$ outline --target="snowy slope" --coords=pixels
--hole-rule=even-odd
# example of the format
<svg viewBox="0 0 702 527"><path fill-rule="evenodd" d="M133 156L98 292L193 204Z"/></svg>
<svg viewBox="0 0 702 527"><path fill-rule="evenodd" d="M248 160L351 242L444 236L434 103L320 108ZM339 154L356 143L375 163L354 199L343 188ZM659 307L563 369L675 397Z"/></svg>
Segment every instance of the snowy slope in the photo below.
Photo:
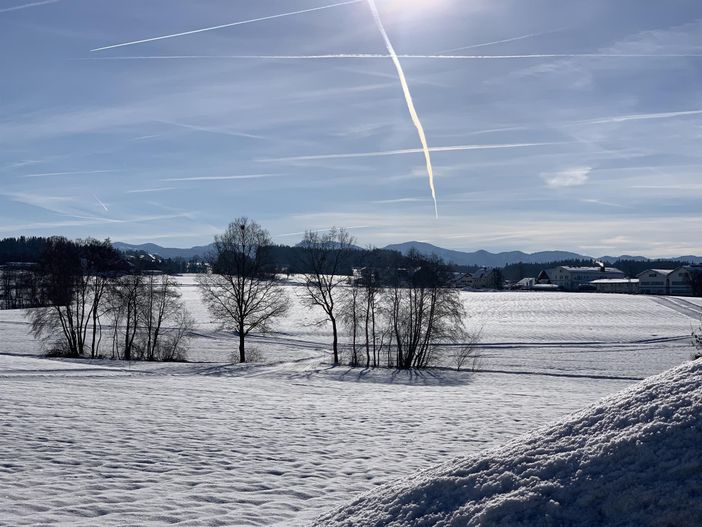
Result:
<svg viewBox="0 0 702 527"><path fill-rule="evenodd" d="M451 462L370 492L319 519L316 526L377 526L564 525L702 525L702 361L689 363L633 386L539 432L525 436L476 457Z"/></svg>

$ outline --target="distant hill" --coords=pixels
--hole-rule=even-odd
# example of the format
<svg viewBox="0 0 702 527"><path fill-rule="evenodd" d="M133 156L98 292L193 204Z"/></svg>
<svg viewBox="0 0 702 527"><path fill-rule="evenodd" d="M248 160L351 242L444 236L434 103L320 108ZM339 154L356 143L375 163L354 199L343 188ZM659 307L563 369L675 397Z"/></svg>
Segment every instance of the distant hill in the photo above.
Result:
<svg viewBox="0 0 702 527"><path fill-rule="evenodd" d="M641 262L654 261L642 256L633 256L627 255L594 257L566 251L544 251L533 253L527 253L520 251L493 253L483 250L472 252L466 252L442 248L425 242L412 241L403 243L388 245L384 249L397 251L406 255L412 248L425 255L435 254L447 262L459 265L485 267L500 267L521 262L527 264L543 264L560 261L579 260L600 260L610 264L619 260L627 260ZM153 243L137 244L131 244L120 242L114 242L114 247L123 251L133 250L145 252L167 258L174 258L181 257L187 259L206 256L212 249L214 244L189 248L166 248ZM694 263L702 263L702 257L696 256L681 256L670 260ZM361 247L354 246L355 249L361 250Z"/></svg>
<svg viewBox="0 0 702 527"><path fill-rule="evenodd" d="M441 248L428 243L412 241L399 244L387 245L385 249L398 251L406 255L412 248L425 255L435 255L450 263L469 266L492 267L502 267L509 264L521 262L526 263L545 263L559 261L585 259L592 259L591 257L565 251L546 251L529 254L521 251L516 251L493 253L483 250L472 252L465 252Z"/></svg>
<svg viewBox="0 0 702 527"><path fill-rule="evenodd" d="M213 246L212 244L204 246L197 246L189 248L170 248L162 247L156 244L151 243L139 244L131 244L120 242L116 242L112 245L117 249L123 251L142 251L150 254L157 255L163 258L179 258L190 259L194 257L204 257L212 250Z"/></svg>

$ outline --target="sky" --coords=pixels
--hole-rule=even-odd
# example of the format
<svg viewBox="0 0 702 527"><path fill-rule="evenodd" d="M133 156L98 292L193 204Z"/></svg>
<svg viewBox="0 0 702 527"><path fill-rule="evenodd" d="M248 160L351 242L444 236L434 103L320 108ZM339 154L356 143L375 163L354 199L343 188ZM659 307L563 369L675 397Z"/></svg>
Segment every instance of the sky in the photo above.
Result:
<svg viewBox="0 0 702 527"><path fill-rule="evenodd" d="M306 229L348 228L361 245L381 246L415 239L458 250L569 250L594 256L632 254L660 257L702 253L702 4L697 0L589 0L375 0L381 22L398 57L429 146L437 196L436 216L422 146L395 67L368 0L34 0L0 0L0 236L56 235L183 247L208 243L235 218L247 215L267 228L277 243L296 244Z"/></svg>

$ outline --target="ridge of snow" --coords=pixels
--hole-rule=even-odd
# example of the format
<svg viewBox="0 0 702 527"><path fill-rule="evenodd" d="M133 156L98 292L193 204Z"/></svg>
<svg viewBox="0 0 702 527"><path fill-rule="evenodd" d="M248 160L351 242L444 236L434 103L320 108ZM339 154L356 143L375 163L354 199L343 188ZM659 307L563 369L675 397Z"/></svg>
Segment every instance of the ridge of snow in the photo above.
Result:
<svg viewBox="0 0 702 527"><path fill-rule="evenodd" d="M315 522L317 527L388 527L506 525L702 525L702 361L695 361L673 369L634 385L556 423L473 457L458 459L368 492L347 505L328 512Z"/></svg>

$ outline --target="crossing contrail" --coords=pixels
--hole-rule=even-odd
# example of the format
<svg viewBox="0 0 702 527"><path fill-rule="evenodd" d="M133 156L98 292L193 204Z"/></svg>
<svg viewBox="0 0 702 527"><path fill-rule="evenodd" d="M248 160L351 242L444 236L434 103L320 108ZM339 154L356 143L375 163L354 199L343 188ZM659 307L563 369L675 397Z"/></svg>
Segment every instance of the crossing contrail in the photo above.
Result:
<svg viewBox="0 0 702 527"><path fill-rule="evenodd" d="M236 26L248 24L302 14L353 4L362 2L364 0L347 0L347 1L301 10L245 20L204 28L166 35L106 46L89 50L92 52L100 51L134 45L184 36Z"/></svg>
<svg viewBox="0 0 702 527"><path fill-rule="evenodd" d="M423 148L414 148L412 149L401 149L369 152L309 155L289 157L256 159L256 161L299 161L355 158L378 157L413 154L425 152ZM453 152L479 150L491 150L504 149L523 148L572 144L571 142L546 142L542 143L521 143L499 144L487 144L459 145L428 148L429 152Z"/></svg>
<svg viewBox="0 0 702 527"><path fill-rule="evenodd" d="M435 212L435 216L438 220L438 209L433 170L430 151L423 126L416 111L409 87L401 64L382 22L376 5L375 0L368 0L368 4L370 8L377 26L384 40L388 52L396 68L405 98L412 121L417 130L425 158L429 181Z"/></svg>
<svg viewBox="0 0 702 527"><path fill-rule="evenodd" d="M341 53L339 54L284 55L157 55L94 57L79 58L75 60L94 61L114 60L119 61L142 60L288 60L296 61L311 60L362 59L382 59L395 58L399 59L474 60L506 60L539 59L582 58L605 59L626 59L649 58L653 59L676 58L702 58L702 53L654 53L650 54L578 53L563 54L553 53L529 54L488 55L444 54L402 54L398 55L359 53Z"/></svg>
<svg viewBox="0 0 702 527"><path fill-rule="evenodd" d="M19 5L11 7L5 8L0 9L0 13L5 13L29 8L34 7L56 3L57 3L61 0L46 0L42 1L34 2L31 3Z"/></svg>

